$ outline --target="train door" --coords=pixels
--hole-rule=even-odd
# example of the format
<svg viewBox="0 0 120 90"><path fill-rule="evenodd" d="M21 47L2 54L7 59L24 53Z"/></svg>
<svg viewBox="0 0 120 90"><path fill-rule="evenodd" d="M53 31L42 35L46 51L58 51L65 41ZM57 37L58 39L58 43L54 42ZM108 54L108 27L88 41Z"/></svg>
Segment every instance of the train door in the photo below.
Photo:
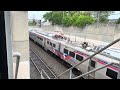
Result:
<svg viewBox="0 0 120 90"><path fill-rule="evenodd" d="M68 57L69 56L70 57L68 61L70 64L75 65L76 64L75 61L75 52L74 54L73 49L69 49Z"/></svg>
<svg viewBox="0 0 120 90"><path fill-rule="evenodd" d="M58 51L60 52L61 47L61 43L58 43L59 45Z"/></svg>
<svg viewBox="0 0 120 90"><path fill-rule="evenodd" d="M88 72L89 71L90 71L94 69L95 69L96 65L96 62L95 61L91 59L92 60L89 60ZM88 79L95 79L95 72L92 73L88 75Z"/></svg>
<svg viewBox="0 0 120 90"><path fill-rule="evenodd" d="M47 42L46 44L47 40L46 38L42 38L44 39L44 46L43 46L46 51L47 51Z"/></svg>
<svg viewBox="0 0 120 90"><path fill-rule="evenodd" d="M11 47L12 43L11 45L11 39L10 41L11 37L10 22L10 11L7 11L3 12L5 11L0 11L0 47L1 45L0 50L0 79L13 79L13 74L12 59L12 45Z"/></svg>

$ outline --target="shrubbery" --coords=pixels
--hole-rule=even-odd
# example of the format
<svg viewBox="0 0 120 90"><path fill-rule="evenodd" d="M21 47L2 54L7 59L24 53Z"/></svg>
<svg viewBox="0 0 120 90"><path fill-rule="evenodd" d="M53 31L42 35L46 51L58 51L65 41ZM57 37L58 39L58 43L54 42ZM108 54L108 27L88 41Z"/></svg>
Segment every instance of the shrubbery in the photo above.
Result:
<svg viewBox="0 0 120 90"><path fill-rule="evenodd" d="M71 14L66 12L63 13L62 11L52 11L54 12L49 12L47 13L43 16L45 20L49 20L53 25L57 25L68 26L72 26L83 27L87 25L95 23L95 18L89 15L82 13L77 13L73 12L75 13L72 12Z"/></svg>

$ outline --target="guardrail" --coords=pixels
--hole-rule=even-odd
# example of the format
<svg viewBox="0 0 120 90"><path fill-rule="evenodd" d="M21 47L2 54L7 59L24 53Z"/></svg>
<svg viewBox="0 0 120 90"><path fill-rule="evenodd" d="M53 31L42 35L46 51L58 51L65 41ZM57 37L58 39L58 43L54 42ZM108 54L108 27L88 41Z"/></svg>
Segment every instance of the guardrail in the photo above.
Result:
<svg viewBox="0 0 120 90"><path fill-rule="evenodd" d="M78 79L86 75L88 75L92 73L102 69L107 67L115 63L110 63L106 65L95 69L85 73L81 75L71 79Z"/></svg>

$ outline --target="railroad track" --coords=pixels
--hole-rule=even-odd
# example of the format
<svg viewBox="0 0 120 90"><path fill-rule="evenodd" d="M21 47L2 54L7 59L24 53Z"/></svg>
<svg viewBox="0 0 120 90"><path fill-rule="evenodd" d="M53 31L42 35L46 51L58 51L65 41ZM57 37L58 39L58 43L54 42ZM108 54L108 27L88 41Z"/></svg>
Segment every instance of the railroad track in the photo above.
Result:
<svg viewBox="0 0 120 90"><path fill-rule="evenodd" d="M35 62L35 64L37 64L37 66L39 66L39 62L37 62L37 61L36 57L37 59L36 55L46 64L46 66L50 67L51 72L52 71L56 78L57 78L57 76L66 70L71 67L71 66L62 60L58 58L53 55L50 55L50 53L45 51L39 44L33 42L35 41L31 40L30 41L30 53L31 51L30 55L32 58L33 56L33 58ZM70 72L69 72L67 73L66 73L57 79L69 79L70 77ZM41 69L39 72L36 67L35 67L39 74L39 75L37 73L37 76L33 75L31 72L31 76L37 78L38 78L38 76L41 75ZM78 76L75 74L79 74L77 73L76 73L75 69L71 71L73 72L72 75L73 77ZM34 54L32 55L33 51L32 53L31 49L34 50L34 51L36 54L35 56ZM32 71L36 73L36 71L33 71L33 70L31 66ZM31 63L33 63L32 61L31 59ZM52 77L53 79L55 78L53 77ZM35 65L33 64L34 65L33 68Z"/></svg>
<svg viewBox="0 0 120 90"><path fill-rule="evenodd" d="M43 60L34 50L30 49L30 59L33 64L41 77L42 80L43 78L46 79L54 79L58 77L55 75L55 74Z"/></svg>

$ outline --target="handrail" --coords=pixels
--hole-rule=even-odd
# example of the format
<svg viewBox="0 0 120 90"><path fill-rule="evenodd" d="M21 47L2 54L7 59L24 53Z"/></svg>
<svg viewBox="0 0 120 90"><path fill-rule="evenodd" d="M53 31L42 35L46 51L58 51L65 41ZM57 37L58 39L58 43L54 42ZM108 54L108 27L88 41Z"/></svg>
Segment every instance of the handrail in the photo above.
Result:
<svg viewBox="0 0 120 90"><path fill-rule="evenodd" d="M106 65L95 69L85 73L74 78L71 79L77 79L82 77L86 75L90 75L89 74L97 71L109 66L115 63L110 63Z"/></svg>
<svg viewBox="0 0 120 90"><path fill-rule="evenodd" d="M18 71L19 65L21 54L18 52L13 52L13 57L17 57L16 62L16 66L15 75L15 79L17 79Z"/></svg>
<svg viewBox="0 0 120 90"><path fill-rule="evenodd" d="M65 71L59 75L57 76L59 77L70 70L71 70L77 66L90 59L96 55L100 53L109 47L116 43L120 41L120 38L116 40L106 46L97 52L90 56L84 60L83 60L79 63Z"/></svg>

